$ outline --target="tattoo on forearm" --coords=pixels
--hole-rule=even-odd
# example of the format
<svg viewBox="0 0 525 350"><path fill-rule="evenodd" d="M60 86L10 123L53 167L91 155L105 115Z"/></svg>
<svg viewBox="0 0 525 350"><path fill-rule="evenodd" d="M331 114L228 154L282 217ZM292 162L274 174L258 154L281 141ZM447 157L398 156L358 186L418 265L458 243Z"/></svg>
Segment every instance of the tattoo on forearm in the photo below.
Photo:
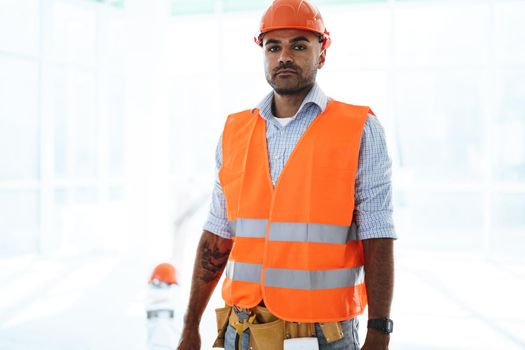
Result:
<svg viewBox="0 0 525 350"><path fill-rule="evenodd" d="M202 253L201 265L203 268L203 273L200 277L201 280L208 283L214 280L226 264L228 257L230 253L230 249L223 251L218 250L218 247L215 246L211 248L208 241L203 241L200 247L201 255Z"/></svg>

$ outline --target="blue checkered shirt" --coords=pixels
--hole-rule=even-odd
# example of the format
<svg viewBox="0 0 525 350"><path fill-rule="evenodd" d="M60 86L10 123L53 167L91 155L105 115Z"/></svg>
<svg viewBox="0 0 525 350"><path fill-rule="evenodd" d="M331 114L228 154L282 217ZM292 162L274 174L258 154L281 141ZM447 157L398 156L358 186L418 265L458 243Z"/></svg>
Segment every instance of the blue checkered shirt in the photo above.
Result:
<svg viewBox="0 0 525 350"><path fill-rule="evenodd" d="M392 205L391 162L387 150L384 131L377 117L369 114L367 118L361 138L357 173L355 181L355 198L354 221L358 227L358 235L359 239L382 238L397 238L394 227L392 216L393 210ZM266 121L266 134L270 169L272 181L275 185L287 160L298 141L309 125L325 108L329 100L316 83L303 101L297 113L286 126L282 126L272 112L273 92L269 93L257 106L261 115ZM218 177L218 172L222 163L222 134L216 149L216 176L208 218L203 229L225 238L233 238L227 219L225 198Z"/></svg>

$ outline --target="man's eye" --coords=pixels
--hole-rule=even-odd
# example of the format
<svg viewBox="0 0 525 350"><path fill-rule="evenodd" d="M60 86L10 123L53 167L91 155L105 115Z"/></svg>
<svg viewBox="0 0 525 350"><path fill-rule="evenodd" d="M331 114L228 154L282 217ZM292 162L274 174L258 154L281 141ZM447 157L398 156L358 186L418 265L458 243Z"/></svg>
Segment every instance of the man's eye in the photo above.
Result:
<svg viewBox="0 0 525 350"><path fill-rule="evenodd" d="M271 52L276 52L280 49L279 48L278 46L272 46L268 48L268 51Z"/></svg>
<svg viewBox="0 0 525 350"><path fill-rule="evenodd" d="M302 45L294 45L293 48L294 50L298 50L301 51L306 49L306 46Z"/></svg>

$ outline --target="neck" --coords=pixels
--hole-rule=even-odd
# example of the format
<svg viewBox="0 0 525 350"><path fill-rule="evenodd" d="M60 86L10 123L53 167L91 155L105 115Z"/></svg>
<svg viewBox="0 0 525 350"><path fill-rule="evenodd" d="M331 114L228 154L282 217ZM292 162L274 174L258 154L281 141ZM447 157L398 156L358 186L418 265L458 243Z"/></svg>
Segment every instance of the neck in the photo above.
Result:
<svg viewBox="0 0 525 350"><path fill-rule="evenodd" d="M280 118L285 118L294 116L296 114L304 99L310 90L311 89L306 89L306 90L294 95L283 95L279 94L274 91L273 108L273 113L275 117Z"/></svg>

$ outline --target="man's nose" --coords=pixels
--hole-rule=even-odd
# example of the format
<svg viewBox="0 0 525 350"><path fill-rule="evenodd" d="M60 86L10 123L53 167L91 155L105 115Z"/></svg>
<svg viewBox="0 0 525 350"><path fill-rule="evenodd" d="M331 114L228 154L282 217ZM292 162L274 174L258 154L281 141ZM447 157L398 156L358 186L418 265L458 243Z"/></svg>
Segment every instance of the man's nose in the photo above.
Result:
<svg viewBox="0 0 525 350"><path fill-rule="evenodd" d="M289 49L288 48L284 48L280 51L279 62L281 64L293 63L293 56Z"/></svg>

